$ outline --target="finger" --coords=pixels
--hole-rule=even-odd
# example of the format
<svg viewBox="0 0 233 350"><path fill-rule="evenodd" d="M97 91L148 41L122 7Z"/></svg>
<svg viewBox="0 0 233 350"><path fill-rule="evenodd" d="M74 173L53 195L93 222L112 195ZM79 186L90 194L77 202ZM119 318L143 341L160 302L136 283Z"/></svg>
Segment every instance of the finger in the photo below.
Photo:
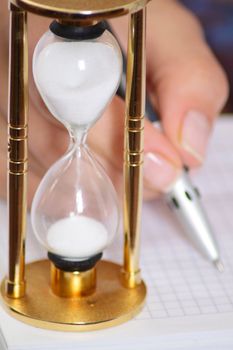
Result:
<svg viewBox="0 0 233 350"><path fill-rule="evenodd" d="M150 42L149 49L148 66L149 86L154 98L154 102L157 107L162 120L164 130L166 134L178 151L186 165L191 166L196 166L203 162L206 152L207 145L214 121L224 105L228 95L228 86L224 72L221 68L205 43L198 23L187 11L175 2L169 1L157 7L156 20L148 25L154 27L153 37L148 33Z"/></svg>
<svg viewBox="0 0 233 350"><path fill-rule="evenodd" d="M181 168L181 163L179 155L174 148L161 132L157 129L147 120L145 120L145 137L144 148L145 152L144 159L144 187L146 199L153 198L159 193L167 191L180 174ZM122 192L123 152L124 128L124 113L125 109L124 104L119 98L115 98L113 102L106 111L103 116L89 132L88 142L91 148L101 159L101 163L104 164L107 172L110 176L118 190L121 188L120 192Z"/></svg>
<svg viewBox="0 0 233 350"><path fill-rule="evenodd" d="M28 112L31 117L29 125L29 145L30 153L37 162L37 172L41 175L60 157L64 154L68 146L69 142L69 136L67 131L64 126L60 123L55 123L54 120L56 121L54 117L48 115L45 119L42 113L42 116L40 112L32 103Z"/></svg>

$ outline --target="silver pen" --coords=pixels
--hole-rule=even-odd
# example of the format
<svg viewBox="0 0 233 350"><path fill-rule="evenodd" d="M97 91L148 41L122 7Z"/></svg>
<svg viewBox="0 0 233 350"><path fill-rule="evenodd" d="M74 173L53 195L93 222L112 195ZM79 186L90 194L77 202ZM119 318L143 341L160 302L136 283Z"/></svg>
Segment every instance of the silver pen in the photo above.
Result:
<svg viewBox="0 0 233 350"><path fill-rule="evenodd" d="M206 258L210 260L221 273L224 269L223 265L220 259L219 250L214 234L206 213L201 202L200 194L197 188L193 186L188 173L188 169L184 168L181 175L164 196L169 207L176 217L183 228L186 234L196 247ZM117 92L118 96L124 99L126 90L126 59L122 50L123 56L123 73L121 82ZM146 115L153 123L160 124L159 120L150 101L147 96L146 101ZM111 31L109 24L107 28Z"/></svg>
<svg viewBox="0 0 233 350"><path fill-rule="evenodd" d="M205 211L202 205L199 191L192 184L187 171L184 170L181 175L173 185L171 189L166 193L164 195L167 203L169 207L175 215L182 226L185 232L201 253L211 261L220 272L224 270L222 262L220 260L218 245L214 236L213 231Z"/></svg>

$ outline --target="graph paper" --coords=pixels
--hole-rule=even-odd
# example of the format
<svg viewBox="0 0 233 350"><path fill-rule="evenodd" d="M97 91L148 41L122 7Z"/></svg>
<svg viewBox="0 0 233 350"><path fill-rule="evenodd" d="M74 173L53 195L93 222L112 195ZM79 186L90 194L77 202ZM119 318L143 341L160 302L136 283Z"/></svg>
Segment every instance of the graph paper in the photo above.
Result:
<svg viewBox="0 0 233 350"><path fill-rule="evenodd" d="M225 268L223 273L219 273L191 244L163 201L159 200L144 204L142 220L142 234L141 263L142 275L148 287L147 302L143 311L133 320L123 325L107 330L87 334L72 334L68 336L63 333L44 331L23 324L11 318L4 313L0 313L0 324L3 334L13 349L64 349L80 349L87 348L104 349L110 346L114 349L136 349L136 345L142 346L146 349L154 349L154 344L160 344L159 349L170 349L169 340L172 333L171 348L176 349L174 343L178 344L177 349L184 349L175 337L182 333L182 343L185 349L191 349L190 344L185 342L184 334L189 334L187 339L190 343L190 334L198 334L194 340L195 345L205 343L207 349L211 341L211 337L205 335L207 331L214 332L213 340L215 345L219 342L220 346L211 349L233 349L233 180L233 123L227 119L222 119L219 123L212 140L207 160L202 169L191 174L194 182L199 188L219 245L222 259ZM32 234L29 227L28 242L28 260L43 257L44 253ZM122 256L122 235L118 235L114 243L104 256L110 259L121 262ZM6 257L7 246L6 239L1 236L0 253L0 270L1 276L6 268ZM6 219L5 207L2 203L0 208L1 220L4 227ZM220 330L230 332L218 337L216 332ZM228 341L229 347L224 347L224 342ZM160 336L166 336L166 340L161 340ZM11 337L12 331L17 336ZM123 340L126 347L121 346ZM135 334L137 341L135 345Z"/></svg>
<svg viewBox="0 0 233 350"><path fill-rule="evenodd" d="M210 262L205 259L192 245L182 230L178 223L162 200L148 203L144 205L142 225L142 232L141 267L148 289L147 305L143 311L136 319L153 319L183 317L224 313L233 313L233 136L233 128L227 128L229 120L222 120L213 138L206 163L202 169L191 174L193 181L199 188L202 195L202 200L214 229L216 237L220 247L221 257L225 268L223 273L219 273Z"/></svg>
<svg viewBox="0 0 233 350"><path fill-rule="evenodd" d="M147 209L145 216L149 216L145 222L144 235L147 235L145 245L142 250L142 267L144 276L149 289L148 294L148 301L145 310L138 318L157 318L180 317L208 314L216 314L229 312L233 314L233 260L232 256L233 248L233 223L232 217L233 197L223 200L216 196L212 195L206 197L205 203L208 208L208 213L216 231L216 235L219 242L222 258L225 268L224 273L219 273L212 265L196 252L189 242L184 239L179 233L179 229L173 222L172 217L166 223L158 219L159 225L154 224L154 228L148 219L152 213L151 211L156 211L156 217L161 212L162 208L155 205ZM153 241L155 246L151 245ZM163 208L165 212L167 208Z"/></svg>

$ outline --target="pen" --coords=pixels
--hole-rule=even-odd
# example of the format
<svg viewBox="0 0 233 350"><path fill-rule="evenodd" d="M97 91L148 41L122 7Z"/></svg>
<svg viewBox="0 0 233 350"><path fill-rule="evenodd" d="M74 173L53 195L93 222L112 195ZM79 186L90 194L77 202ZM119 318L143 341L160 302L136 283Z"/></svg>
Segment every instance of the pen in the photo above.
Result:
<svg viewBox="0 0 233 350"><path fill-rule="evenodd" d="M224 268L220 258L218 246L211 226L206 213L201 202L200 194L197 188L193 186L188 173L188 169L184 167L182 172L178 179L166 193L164 193L164 197L169 207L176 217L183 228L185 233L197 248L206 258L210 260L221 273L224 269ZM123 99L125 99L126 87L126 58L122 49L123 61L123 72L121 82L117 92L117 95ZM146 100L146 116L153 122L159 123L159 119L147 95ZM107 24L108 29L112 32L111 27Z"/></svg>

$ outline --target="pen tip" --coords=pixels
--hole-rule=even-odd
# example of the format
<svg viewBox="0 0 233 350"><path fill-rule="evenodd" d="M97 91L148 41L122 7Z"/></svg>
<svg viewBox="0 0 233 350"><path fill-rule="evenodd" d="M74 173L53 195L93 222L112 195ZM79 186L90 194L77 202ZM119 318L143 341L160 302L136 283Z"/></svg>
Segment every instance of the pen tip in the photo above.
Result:
<svg viewBox="0 0 233 350"><path fill-rule="evenodd" d="M224 267L222 263L218 258L217 260L216 260L213 262L215 266L219 272L223 272L224 271Z"/></svg>

